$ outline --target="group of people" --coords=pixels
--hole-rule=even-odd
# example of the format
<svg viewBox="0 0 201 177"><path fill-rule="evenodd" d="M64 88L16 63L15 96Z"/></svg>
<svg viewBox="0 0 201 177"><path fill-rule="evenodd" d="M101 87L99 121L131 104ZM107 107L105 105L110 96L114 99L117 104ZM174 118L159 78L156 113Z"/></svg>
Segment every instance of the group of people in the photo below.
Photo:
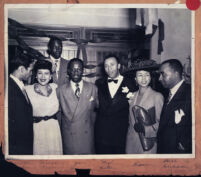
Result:
<svg viewBox="0 0 201 177"><path fill-rule="evenodd" d="M147 153L152 154L165 154L192 153L192 123L191 100L191 86L185 83L182 76L183 68L179 60L175 59L170 59L163 62L159 68L160 75L159 80L165 88L169 89L169 96L164 98L162 94L152 89L150 84L152 79L152 73L156 68L152 66L148 66L139 65L140 67L135 70L135 75L132 79L120 74L120 68L121 66L117 57L113 55L105 57L103 64L106 76L98 80L94 84L83 80L84 62L80 59L74 58L69 61L61 58L62 50L62 42L56 38L51 38L48 44L48 52L50 56L48 60L41 60L35 61L25 57L17 57L9 63L8 102L8 121L9 155L60 155L75 154L79 155L84 154L143 154ZM35 83L31 85L24 85L23 81L27 81L32 74L33 69Z"/></svg>

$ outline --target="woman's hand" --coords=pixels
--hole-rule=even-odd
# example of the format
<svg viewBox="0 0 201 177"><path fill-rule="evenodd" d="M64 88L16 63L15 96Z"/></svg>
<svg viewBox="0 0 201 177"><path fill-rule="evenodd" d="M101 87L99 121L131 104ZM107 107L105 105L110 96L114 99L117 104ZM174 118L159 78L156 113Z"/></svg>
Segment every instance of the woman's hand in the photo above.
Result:
<svg viewBox="0 0 201 177"><path fill-rule="evenodd" d="M135 123L134 125L134 129L137 133L141 133L145 134L145 130L143 125L139 123Z"/></svg>

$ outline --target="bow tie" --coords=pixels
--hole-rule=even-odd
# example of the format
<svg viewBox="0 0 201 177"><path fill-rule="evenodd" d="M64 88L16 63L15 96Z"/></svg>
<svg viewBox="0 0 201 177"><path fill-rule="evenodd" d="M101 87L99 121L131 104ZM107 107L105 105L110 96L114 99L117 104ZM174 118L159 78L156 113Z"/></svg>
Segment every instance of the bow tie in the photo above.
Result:
<svg viewBox="0 0 201 177"><path fill-rule="evenodd" d="M108 79L108 83L113 82L116 84L118 83L118 79L113 80L115 79Z"/></svg>

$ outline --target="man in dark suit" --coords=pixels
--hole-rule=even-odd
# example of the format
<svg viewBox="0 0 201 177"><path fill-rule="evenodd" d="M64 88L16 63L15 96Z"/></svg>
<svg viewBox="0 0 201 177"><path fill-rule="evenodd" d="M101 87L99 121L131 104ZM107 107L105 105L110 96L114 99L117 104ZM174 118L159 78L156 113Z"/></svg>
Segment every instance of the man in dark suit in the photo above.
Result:
<svg viewBox="0 0 201 177"><path fill-rule="evenodd" d="M169 89L169 95L164 104L159 125L159 129L157 134L158 144L157 152L163 154L189 153L192 153L192 121L191 98L191 86L185 83L182 77L183 69L182 65L179 60L175 59L170 59L163 62L160 67L160 81L164 87Z"/></svg>
<svg viewBox="0 0 201 177"><path fill-rule="evenodd" d="M63 48L62 42L59 38L53 37L49 40L48 47L48 54L50 55L50 59L52 63L53 67L53 82L57 84L59 86L63 85L63 84L67 83L68 80L67 75L67 69L68 61L65 59L61 57L62 52Z"/></svg>
<svg viewBox="0 0 201 177"><path fill-rule="evenodd" d="M33 129L32 112L32 108L24 88L24 84L23 81L27 81L31 75L34 63L34 61L30 59L23 56L21 56L10 62L9 66L9 70L10 74L8 86L8 126L9 148L9 155L29 155L33 154Z"/></svg>
<svg viewBox="0 0 201 177"><path fill-rule="evenodd" d="M105 58L104 63L104 68L106 73L108 77L101 79L97 81L98 91L99 106L98 115L95 125L95 134L96 154L125 154L125 149L126 137L128 126L129 104L128 102L127 93L124 93L124 88L132 92L137 89L135 87L135 82L129 79L124 77L119 73L120 65L119 61L117 57L112 55Z"/></svg>

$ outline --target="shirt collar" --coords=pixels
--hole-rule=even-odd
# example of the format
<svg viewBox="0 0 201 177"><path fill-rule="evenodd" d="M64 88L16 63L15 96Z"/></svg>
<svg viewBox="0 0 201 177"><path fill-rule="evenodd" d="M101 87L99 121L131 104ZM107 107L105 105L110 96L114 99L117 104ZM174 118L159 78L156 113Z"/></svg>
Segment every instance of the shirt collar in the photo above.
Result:
<svg viewBox="0 0 201 177"><path fill-rule="evenodd" d="M10 74L10 76L16 83L20 88L22 91L24 88L24 83L16 77L14 75Z"/></svg>
<svg viewBox="0 0 201 177"><path fill-rule="evenodd" d="M183 79L175 85L172 89L170 89L171 94L174 95L177 91L184 81L184 79Z"/></svg>
<svg viewBox="0 0 201 177"><path fill-rule="evenodd" d="M50 59L55 63L57 61L59 63L61 59L61 57L58 59L56 59L50 55Z"/></svg>
<svg viewBox="0 0 201 177"><path fill-rule="evenodd" d="M72 86L76 86L77 83L76 83L71 80L70 82ZM82 80L78 83L79 85L80 88L83 84L83 80Z"/></svg>

